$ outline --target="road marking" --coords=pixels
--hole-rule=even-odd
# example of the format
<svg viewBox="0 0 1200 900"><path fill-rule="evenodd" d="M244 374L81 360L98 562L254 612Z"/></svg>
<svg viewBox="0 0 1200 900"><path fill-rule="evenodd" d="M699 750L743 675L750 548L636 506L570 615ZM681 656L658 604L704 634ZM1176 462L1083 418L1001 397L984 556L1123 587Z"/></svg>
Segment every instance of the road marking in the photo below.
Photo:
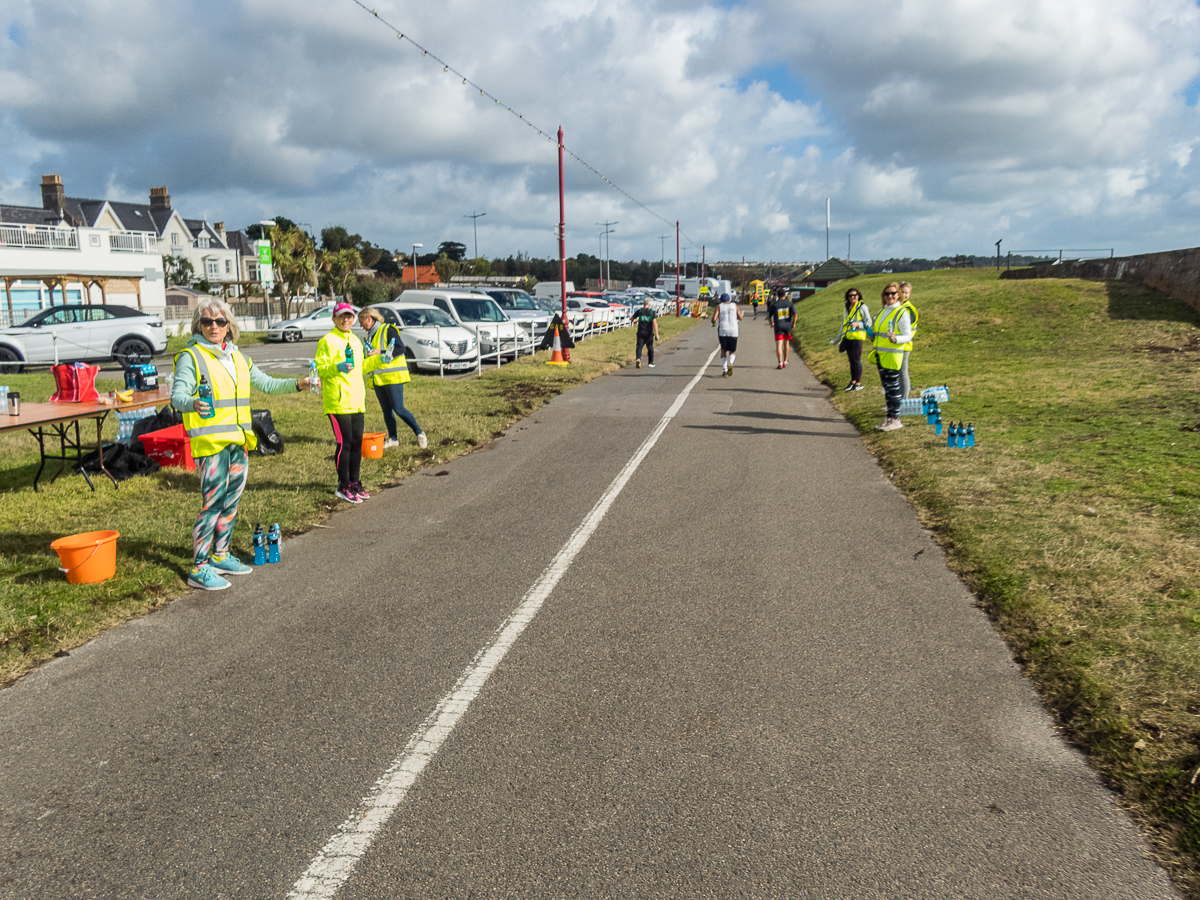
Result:
<svg viewBox="0 0 1200 900"><path fill-rule="evenodd" d="M408 741L401 755L397 758L313 860L287 896L289 900L331 900L346 881L379 832L406 797L409 790L440 749L494 671L534 617L605 516L611 506L676 414L719 351L714 350L694 378L688 383L652 431L507 619L498 627L490 643L481 649L453 686Z"/></svg>

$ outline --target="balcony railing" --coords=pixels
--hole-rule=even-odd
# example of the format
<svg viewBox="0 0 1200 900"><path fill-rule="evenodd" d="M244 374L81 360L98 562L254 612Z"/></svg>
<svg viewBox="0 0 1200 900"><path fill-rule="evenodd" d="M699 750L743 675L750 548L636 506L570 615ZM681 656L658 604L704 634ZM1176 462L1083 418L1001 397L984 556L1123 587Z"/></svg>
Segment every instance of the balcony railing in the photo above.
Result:
<svg viewBox="0 0 1200 900"><path fill-rule="evenodd" d="M41 249L66 249L79 250L78 233L75 229L59 228L43 226L0 225L0 247L11 247Z"/></svg>
<svg viewBox="0 0 1200 900"><path fill-rule="evenodd" d="M140 232L111 232L109 236L109 244L112 251L121 252L158 253L157 238L155 234Z"/></svg>

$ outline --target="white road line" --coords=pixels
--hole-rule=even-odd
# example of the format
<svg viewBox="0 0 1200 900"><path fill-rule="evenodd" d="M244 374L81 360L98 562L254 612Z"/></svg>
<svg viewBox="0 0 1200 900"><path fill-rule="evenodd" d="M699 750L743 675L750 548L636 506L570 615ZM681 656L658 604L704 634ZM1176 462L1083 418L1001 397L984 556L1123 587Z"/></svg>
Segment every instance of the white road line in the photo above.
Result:
<svg viewBox="0 0 1200 900"><path fill-rule="evenodd" d="M694 378L687 384L647 438L602 495L600 499L508 618L500 625L489 644L482 648L455 684L411 737L399 756L330 839L287 895L288 900L331 900L346 881L379 832L406 797L408 791L440 749L496 668L529 624L601 522L606 513L682 405L718 352L714 350Z"/></svg>

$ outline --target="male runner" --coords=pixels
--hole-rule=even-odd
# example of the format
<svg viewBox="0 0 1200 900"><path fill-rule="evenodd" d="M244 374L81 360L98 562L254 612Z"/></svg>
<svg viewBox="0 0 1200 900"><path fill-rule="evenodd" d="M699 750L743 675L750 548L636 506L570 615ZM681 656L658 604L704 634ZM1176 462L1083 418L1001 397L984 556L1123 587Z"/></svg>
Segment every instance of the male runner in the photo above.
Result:
<svg viewBox="0 0 1200 900"><path fill-rule="evenodd" d="M787 298L785 289L780 289L778 297L770 307L778 364L776 369L783 369L788 365L789 347L796 315L794 304Z"/></svg>
<svg viewBox="0 0 1200 900"><path fill-rule="evenodd" d="M729 294L721 294L719 304L712 316L712 320L717 326L724 377L730 377L733 373L733 364L735 360L738 336L738 322L743 318L743 314Z"/></svg>
<svg viewBox="0 0 1200 900"><path fill-rule="evenodd" d="M636 341L635 368L641 368L641 354L643 346L647 348L648 358L648 366L654 369L654 343L659 340L659 335L656 312L651 308L651 298L646 295L642 307L635 311L632 318L636 325Z"/></svg>

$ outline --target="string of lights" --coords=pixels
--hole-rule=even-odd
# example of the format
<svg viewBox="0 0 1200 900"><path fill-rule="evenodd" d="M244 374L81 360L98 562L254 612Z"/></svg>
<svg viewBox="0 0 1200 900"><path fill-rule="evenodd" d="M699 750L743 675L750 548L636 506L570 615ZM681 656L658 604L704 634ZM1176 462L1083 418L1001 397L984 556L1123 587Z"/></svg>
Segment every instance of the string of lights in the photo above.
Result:
<svg viewBox="0 0 1200 900"><path fill-rule="evenodd" d="M461 79L462 85L478 90L480 96L493 101L494 105L506 111L532 130L552 144L557 144L556 136L548 133L526 118L524 114L506 104L444 60L433 53L381 16L377 9L368 6L360 0L350 0L356 5L370 14L383 25L395 33L398 40L408 43L421 52L421 57L426 57L443 66L443 72ZM677 224L659 214L615 183L603 173L564 145L563 152L578 164L590 171L616 192L655 218L669 225ZM693 244L697 242L681 230L680 234Z"/></svg>

